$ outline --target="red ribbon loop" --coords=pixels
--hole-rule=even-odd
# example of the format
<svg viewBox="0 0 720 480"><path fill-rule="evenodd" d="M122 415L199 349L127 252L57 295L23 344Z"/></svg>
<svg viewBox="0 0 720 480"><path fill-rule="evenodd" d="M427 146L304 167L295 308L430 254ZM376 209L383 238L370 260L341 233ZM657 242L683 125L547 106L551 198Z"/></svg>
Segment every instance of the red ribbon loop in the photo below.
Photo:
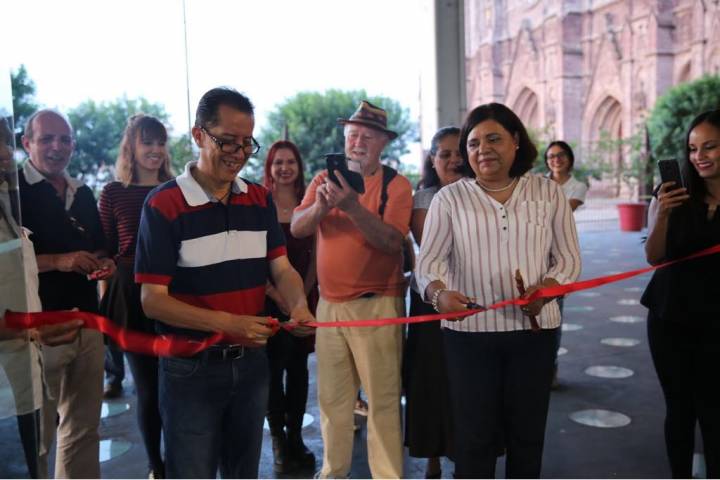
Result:
<svg viewBox="0 0 720 480"><path fill-rule="evenodd" d="M136 353L158 356L192 356L228 338L219 332L203 340L194 340L173 335L154 335L122 328L103 316L86 312L70 311L55 311L31 313L8 312L5 313L6 327L20 329L35 328L80 319L85 322L84 327L95 329L108 335L124 350ZM525 305L539 298L553 298L623 280L681 262L720 252L720 243L682 258L658 265L558 286L541 288L525 299L517 298L498 302L483 309L470 309L457 312L405 317L327 322L308 322L303 325L319 328L346 327L367 327L417 323L465 317L478 313L511 305ZM283 328L289 331L296 325L291 322L280 323L277 319L268 318L268 323L274 334Z"/></svg>

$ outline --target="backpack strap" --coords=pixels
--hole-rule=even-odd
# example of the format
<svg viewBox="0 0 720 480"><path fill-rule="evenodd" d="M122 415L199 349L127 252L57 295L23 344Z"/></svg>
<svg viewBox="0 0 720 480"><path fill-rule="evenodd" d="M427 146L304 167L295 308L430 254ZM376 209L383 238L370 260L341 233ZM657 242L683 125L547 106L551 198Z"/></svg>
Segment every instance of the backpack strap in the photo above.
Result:
<svg viewBox="0 0 720 480"><path fill-rule="evenodd" d="M389 183L395 178L398 173L395 169L386 165L382 165L382 184L380 201L380 205L378 211L381 219L383 218L388 198L388 194L387 192Z"/></svg>

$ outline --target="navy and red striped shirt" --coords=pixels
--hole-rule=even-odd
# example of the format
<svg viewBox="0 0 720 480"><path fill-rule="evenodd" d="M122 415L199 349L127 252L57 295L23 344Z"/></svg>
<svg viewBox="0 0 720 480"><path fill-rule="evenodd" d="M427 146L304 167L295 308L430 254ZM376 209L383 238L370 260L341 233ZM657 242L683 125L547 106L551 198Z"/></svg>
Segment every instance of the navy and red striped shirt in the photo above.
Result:
<svg viewBox="0 0 720 480"><path fill-rule="evenodd" d="M132 185L125 186L120 182L114 181L106 185L100 195L98 206L101 222L106 239L106 249L109 255L117 262L127 262L132 263L134 259L140 218L144 201L148 194L156 186Z"/></svg>
<svg viewBox="0 0 720 480"><path fill-rule="evenodd" d="M142 212L135 261L135 281L141 283L167 285L171 296L186 303L203 308L241 315L257 315L263 311L266 285L269 276L269 261L286 254L285 240L270 193L262 186L236 178L227 206L217 201L206 193L189 172L196 163L190 162L182 175L157 187L147 197ZM180 334L196 338L208 336L207 332L180 328L158 321L158 332Z"/></svg>

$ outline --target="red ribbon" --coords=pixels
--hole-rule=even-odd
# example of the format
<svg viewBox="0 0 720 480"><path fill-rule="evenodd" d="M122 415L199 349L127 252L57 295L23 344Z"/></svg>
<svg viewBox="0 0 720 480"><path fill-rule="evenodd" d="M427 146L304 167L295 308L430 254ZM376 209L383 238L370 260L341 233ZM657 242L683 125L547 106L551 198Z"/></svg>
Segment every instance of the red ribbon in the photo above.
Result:
<svg viewBox="0 0 720 480"><path fill-rule="evenodd" d="M7 328L25 329L57 324L79 319L84 321L83 328L89 328L97 330L111 337L123 350L141 354L157 356L192 356L224 340L237 345L237 340L230 339L222 333L216 333L211 336L201 340L196 340L174 335L155 335L143 332L126 329L118 326L107 318L100 315L87 312L73 311L54 311L26 313L7 311L5 315L6 324ZM269 322L274 334L281 328L277 319L269 318Z"/></svg>
<svg viewBox="0 0 720 480"><path fill-rule="evenodd" d="M80 319L85 322L84 327L98 330L108 335L124 350L136 353L158 356L192 356L223 340L229 340L224 334L217 333L201 341L170 335L158 336L121 328L105 317L87 312L61 311L22 313L7 311L5 317L7 327L21 329L33 328ZM498 302L483 309L470 309L457 312L405 317L327 322L308 322L307 326L319 328L342 327L365 327L417 323L464 317L485 311L512 305L525 305L539 298L551 298L616 282L659 269L670 265L720 252L720 243L685 257L658 265L558 286L541 288L525 299L517 298ZM281 328L290 330L296 326L292 323L279 323L276 319L270 318L270 324L274 334Z"/></svg>
<svg viewBox="0 0 720 480"><path fill-rule="evenodd" d="M620 273L558 286L541 288L525 299L517 298L501 301L488 306L483 309L471 309L449 313L442 313L409 317L402 317L366 320L339 321L333 322L309 322L307 326L318 327L355 327L378 326L411 323L416 323L464 317L485 311L496 309L511 305L524 306L540 298L552 298L562 296L570 293L589 289L623 280L662 268L677 263L713 254L720 253L720 243L682 258L670 261L657 265Z"/></svg>

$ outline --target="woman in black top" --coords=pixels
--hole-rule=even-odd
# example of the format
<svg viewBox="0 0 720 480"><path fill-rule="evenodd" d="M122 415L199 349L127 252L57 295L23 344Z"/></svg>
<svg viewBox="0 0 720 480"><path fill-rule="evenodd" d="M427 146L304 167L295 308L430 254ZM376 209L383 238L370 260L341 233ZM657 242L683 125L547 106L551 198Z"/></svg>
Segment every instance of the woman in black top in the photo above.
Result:
<svg viewBox="0 0 720 480"><path fill-rule="evenodd" d="M650 350L666 401L665 438L673 478L691 478L695 426L698 421L702 432L708 479L720 476L720 384L717 380L720 369L720 288L716 280L720 265L720 256L714 255L670 266L656 271L642 298L642 304L648 308L648 333ZM648 262L653 265L672 260L720 243L720 214L716 211L720 200L720 109L701 114L693 120L687 133L684 172L686 188L668 182L661 185L651 203L649 214L649 234L645 249Z"/></svg>
<svg viewBox="0 0 720 480"><path fill-rule="evenodd" d="M308 356L314 349L314 337L299 337L281 329L277 334L268 339L267 352L270 369L270 382L267 415L272 441L274 459L273 468L276 473L295 473L299 470L315 471L315 456L304 443L302 437L302 423L306 407L309 385ZM315 236L297 239L291 235L290 222L294 208L298 206L304 195L305 189L303 162L298 148L293 142L281 140L271 144L265 164L264 186L270 190L277 210L278 221L285 235L289 261L303 279L309 308L314 313L318 298L315 262ZM266 290L266 314L286 322L290 317L290 308L272 284L268 283Z"/></svg>

